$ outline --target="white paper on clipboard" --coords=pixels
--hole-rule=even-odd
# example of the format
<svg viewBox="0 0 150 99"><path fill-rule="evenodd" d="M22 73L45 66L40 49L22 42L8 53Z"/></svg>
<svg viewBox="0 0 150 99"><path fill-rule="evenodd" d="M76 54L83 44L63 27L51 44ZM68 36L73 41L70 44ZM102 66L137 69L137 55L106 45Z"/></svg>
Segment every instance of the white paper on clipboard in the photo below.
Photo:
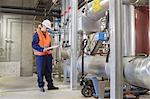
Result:
<svg viewBox="0 0 150 99"><path fill-rule="evenodd" d="M48 50L55 49L59 47L59 45L54 45L56 46L53 46L46 48Z"/></svg>

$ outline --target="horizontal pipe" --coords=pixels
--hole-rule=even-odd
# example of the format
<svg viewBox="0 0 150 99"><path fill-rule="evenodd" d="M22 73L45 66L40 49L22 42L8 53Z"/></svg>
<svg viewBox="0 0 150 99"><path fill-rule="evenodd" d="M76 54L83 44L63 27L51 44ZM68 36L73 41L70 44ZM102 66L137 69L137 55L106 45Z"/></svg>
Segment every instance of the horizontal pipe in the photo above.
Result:
<svg viewBox="0 0 150 99"><path fill-rule="evenodd" d="M125 78L127 81L129 83L133 85L138 86L144 88L150 89L150 57L141 57L139 58L131 59L129 62L125 63L124 68L124 72Z"/></svg>
<svg viewBox="0 0 150 99"><path fill-rule="evenodd" d="M89 8L86 14L86 18L87 17L92 20L95 21L97 21L105 15L105 13L109 8L109 1L111 0L101 0L103 1L100 0L99 7L100 5L101 9L99 11L95 12L94 11L92 7L92 6ZM135 4L139 5L137 4L141 5L145 5L149 4L149 0L123 0L123 3L126 4L130 4L133 5L131 4L135 5L133 4L137 5Z"/></svg>
<svg viewBox="0 0 150 99"><path fill-rule="evenodd" d="M139 57L141 56L136 57L138 58L134 57L136 58L132 57L128 57L124 58L124 75L125 81L132 85L148 89L150 89L150 57L143 56ZM109 62L107 65L106 63L105 70L105 71L109 78L110 76L110 71L111 65Z"/></svg>
<svg viewBox="0 0 150 99"><path fill-rule="evenodd" d="M25 10L32 10L40 12L42 12L46 10L42 8L38 8L26 7L13 6L9 6L3 5L1 6L0 7L0 8L11 9ZM61 10L57 10L53 9L50 11L53 12L61 13ZM48 11L47 9L46 12Z"/></svg>
<svg viewBox="0 0 150 99"><path fill-rule="evenodd" d="M26 15L39 16L45 16L45 15L44 11L42 14L42 12L28 11L20 11L10 10L4 9L0 9L0 13L6 13L15 14ZM54 14L51 13L46 15L47 16L52 16L60 18L60 15L58 14Z"/></svg>
<svg viewBox="0 0 150 99"><path fill-rule="evenodd" d="M8 6L2 5L0 8L15 9L26 10L31 10L40 11L44 11L44 9L38 8L25 7L13 6Z"/></svg>

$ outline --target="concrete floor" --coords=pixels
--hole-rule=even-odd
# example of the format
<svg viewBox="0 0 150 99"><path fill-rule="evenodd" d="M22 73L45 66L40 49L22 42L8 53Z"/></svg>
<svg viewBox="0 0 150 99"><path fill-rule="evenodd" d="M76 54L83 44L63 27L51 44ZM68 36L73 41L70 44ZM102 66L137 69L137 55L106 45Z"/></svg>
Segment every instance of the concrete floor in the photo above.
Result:
<svg viewBox="0 0 150 99"><path fill-rule="evenodd" d="M93 98L86 98L81 95L80 90L75 90L73 91L69 89L69 85L64 85L63 83L56 80L54 82L55 86L57 86L61 89L57 90L53 90L49 91L47 89L45 93L39 92L38 88L37 87L36 76L32 76L34 77L18 77L4 78L0 78L0 99L96 99L92 97ZM150 99L150 95L144 95L139 98L141 99ZM46 90L46 87L45 88Z"/></svg>
<svg viewBox="0 0 150 99"><path fill-rule="evenodd" d="M76 90L72 91L69 89L69 85L63 85L63 83L58 81L54 81L54 84L60 88L59 90L54 90L48 91L47 89L45 93L39 92L38 87L37 89L36 77L12 77L10 78L0 78L0 99L95 99L93 98L85 98L81 95L80 90ZM46 85L45 88L46 90Z"/></svg>

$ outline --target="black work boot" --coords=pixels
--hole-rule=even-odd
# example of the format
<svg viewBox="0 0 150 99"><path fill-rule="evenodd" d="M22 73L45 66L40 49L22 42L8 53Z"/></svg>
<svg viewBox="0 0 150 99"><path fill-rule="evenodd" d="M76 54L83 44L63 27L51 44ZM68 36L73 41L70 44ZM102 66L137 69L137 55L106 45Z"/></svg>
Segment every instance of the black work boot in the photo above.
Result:
<svg viewBox="0 0 150 99"><path fill-rule="evenodd" d="M42 86L40 89L40 92L45 92L45 90Z"/></svg>
<svg viewBox="0 0 150 99"><path fill-rule="evenodd" d="M54 86L50 86L49 88L48 86L48 90L58 90L59 88Z"/></svg>

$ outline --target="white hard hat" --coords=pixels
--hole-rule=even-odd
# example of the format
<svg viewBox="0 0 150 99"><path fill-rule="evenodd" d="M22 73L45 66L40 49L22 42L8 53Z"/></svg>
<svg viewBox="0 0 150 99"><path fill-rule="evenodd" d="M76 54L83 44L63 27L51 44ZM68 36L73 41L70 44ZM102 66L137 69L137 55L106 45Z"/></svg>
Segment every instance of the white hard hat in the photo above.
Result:
<svg viewBox="0 0 150 99"><path fill-rule="evenodd" d="M42 26L43 25L48 28L51 29L51 22L49 20L45 20L42 22Z"/></svg>

